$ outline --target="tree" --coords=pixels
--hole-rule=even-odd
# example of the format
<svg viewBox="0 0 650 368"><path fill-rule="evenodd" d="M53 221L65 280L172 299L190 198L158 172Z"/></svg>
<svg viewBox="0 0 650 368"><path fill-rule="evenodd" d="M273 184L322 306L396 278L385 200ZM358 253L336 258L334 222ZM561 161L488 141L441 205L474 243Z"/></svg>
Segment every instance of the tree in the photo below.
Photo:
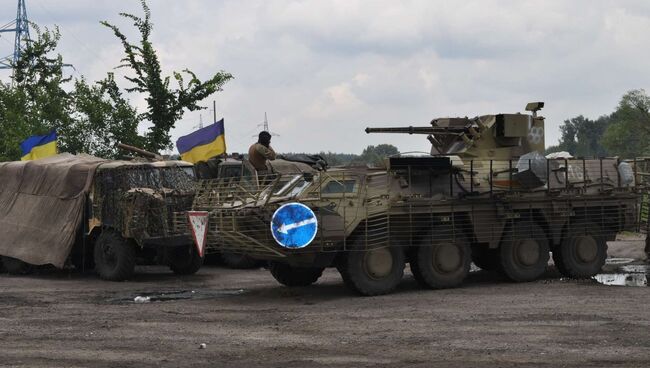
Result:
<svg viewBox="0 0 650 368"><path fill-rule="evenodd" d="M611 123L604 135L602 141L603 145L613 154L626 158L632 158L636 156L644 156L650 154L650 98L643 89L639 89L629 91L622 97L616 110L611 116Z"/></svg>
<svg viewBox="0 0 650 368"><path fill-rule="evenodd" d="M561 151L566 151L575 156L582 157L603 157L608 155L607 149L600 142L605 131L610 124L610 120L609 116L602 116L595 120L588 119L581 115L570 119L565 120L562 126L560 126L561 135L558 146L547 147L546 153Z"/></svg>
<svg viewBox="0 0 650 368"><path fill-rule="evenodd" d="M121 41L125 54L121 64L117 68L130 68L134 74L125 78L134 85L128 88L127 92L138 92L146 95L147 111L139 117L144 120L150 121L154 124L145 135L145 148L154 151L170 148L172 144L169 132L182 117L186 109L192 111L203 109L198 103L217 91L221 91L224 84L234 77L230 74L223 71L218 72L205 82L200 81L194 73L187 69L182 71L191 78L186 85L182 74L177 72L172 73L178 85L177 89L170 89L170 77L162 77L161 66L157 55L150 38L152 30L151 14L145 0L140 0L145 15L144 19L128 13L119 13L122 17L131 20L140 33L140 40L138 44L131 43L118 27L105 21L100 23L111 29L116 37Z"/></svg>
<svg viewBox="0 0 650 368"><path fill-rule="evenodd" d="M100 157L109 158L119 158L119 152L116 146L118 142L138 146L143 146L144 138L138 135L137 130L139 121L136 110L127 100L123 98L119 88L116 84L112 72L105 79L90 86L83 78L76 80L73 95L75 116L74 123L66 127L62 131L67 138L68 148L72 153L88 152Z"/></svg>
<svg viewBox="0 0 650 368"><path fill-rule="evenodd" d="M399 154L399 150L394 146L390 144L380 144L376 146L371 145L364 149L361 155L361 159L366 163L376 166L383 166L383 159L390 156Z"/></svg>
<svg viewBox="0 0 650 368"><path fill-rule="evenodd" d="M71 77L65 75L63 59L56 51L60 37L58 29L40 31L39 27L33 26L36 31L36 38L28 43L14 69L13 84L0 82L0 160L18 160L22 154L19 147L20 142L32 135L43 135L55 128L58 136L57 143L60 151L74 153L87 153L106 158L116 158L118 154L115 144L121 142L137 145L142 144L143 139L137 135L137 127L139 122L136 110L122 97L111 73L105 79L90 86L83 77L70 85Z"/></svg>
<svg viewBox="0 0 650 368"><path fill-rule="evenodd" d="M3 133L3 146L0 158L4 160L15 160L21 157L19 146L20 142L31 135L44 134L51 130L67 126L71 123L71 94L63 88L72 79L63 73L64 66L61 55L54 53L61 35L56 27L52 32L46 28L42 33L38 27L33 25L36 37L32 41L28 42L20 58L14 66L13 83L0 83L0 129ZM59 143L65 147L64 137Z"/></svg>

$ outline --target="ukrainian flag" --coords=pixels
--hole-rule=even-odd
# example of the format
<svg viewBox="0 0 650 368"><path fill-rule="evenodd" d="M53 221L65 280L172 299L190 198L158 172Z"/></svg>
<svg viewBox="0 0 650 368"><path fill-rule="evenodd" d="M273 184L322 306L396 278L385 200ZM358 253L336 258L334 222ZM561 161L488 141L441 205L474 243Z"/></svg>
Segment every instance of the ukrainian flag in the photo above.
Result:
<svg viewBox="0 0 650 368"><path fill-rule="evenodd" d="M222 154L226 152L224 122L224 118L212 124L198 130L188 135L179 138L176 143L179 152L182 160L194 163L201 161L206 161L211 158Z"/></svg>
<svg viewBox="0 0 650 368"><path fill-rule="evenodd" d="M34 160L47 157L52 156L57 154L57 147L56 142L57 136L55 131L53 131L48 134L43 136L32 136L23 141L20 145L22 152L21 160Z"/></svg>

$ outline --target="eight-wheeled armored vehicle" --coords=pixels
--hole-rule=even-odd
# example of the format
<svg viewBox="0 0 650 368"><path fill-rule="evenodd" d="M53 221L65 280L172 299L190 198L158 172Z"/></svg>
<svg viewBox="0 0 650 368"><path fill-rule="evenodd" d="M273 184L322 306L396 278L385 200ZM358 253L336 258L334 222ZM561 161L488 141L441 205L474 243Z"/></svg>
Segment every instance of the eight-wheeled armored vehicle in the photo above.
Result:
<svg viewBox="0 0 650 368"><path fill-rule="evenodd" d="M3 185L0 209L0 230L3 240L0 250L5 268L11 273L23 273L32 265L52 264L60 268L69 262L82 269L94 267L101 278L108 280L122 280L130 278L134 271L136 260L166 264L177 274L194 274L201 266L203 258L193 243L188 233L174 233L172 213L189 209L194 195L195 178L193 164L180 161L111 161L85 155L61 154L37 161L3 163L0 167L0 181Z"/></svg>
<svg viewBox="0 0 650 368"><path fill-rule="evenodd" d="M288 286L310 285L319 278L325 267L335 266L348 286L364 296L388 293L400 283L407 262L418 282L429 289L459 286L468 274L471 260L484 269L500 271L510 279L519 282L535 280L545 271L551 252L555 265L567 277L588 277L597 273L605 261L608 240L621 230L635 229L638 212L639 196L629 165L614 158L590 159L547 159L542 155L544 148L544 118L536 115L544 103L531 103L525 108L533 114L501 114L462 118L434 119L428 127L367 128L366 132L425 134L432 145L431 156L399 156L387 158L385 168L352 167L336 168L325 171L275 173L259 180L263 185L250 185L244 180L203 181L199 184L193 207L204 211L208 219L207 245L223 251L238 252L269 261L271 274L281 283Z"/></svg>

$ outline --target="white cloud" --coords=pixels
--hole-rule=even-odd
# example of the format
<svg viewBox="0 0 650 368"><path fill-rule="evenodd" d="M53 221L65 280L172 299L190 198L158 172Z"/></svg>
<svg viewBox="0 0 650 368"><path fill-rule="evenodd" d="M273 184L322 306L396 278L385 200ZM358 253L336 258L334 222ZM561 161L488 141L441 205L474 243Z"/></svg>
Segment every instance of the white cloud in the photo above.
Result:
<svg viewBox="0 0 650 368"><path fill-rule="evenodd" d="M549 1L489 0L456 2L444 1L335 0L327 1L269 0L245 1L150 1L155 28L153 38L166 73L188 67L204 79L222 68L236 76L216 97L218 114L225 117L230 149L244 151L267 111L272 130L281 135L273 140L278 150L360 152L364 145L392 142L404 150L429 150L424 137L367 135L362 130L368 125L423 125L436 116L467 115L521 111L528 101L544 100L547 104L547 144L554 143L559 135L557 127L565 119L581 114L592 117L611 112L626 89L649 87L650 76L646 71L650 50L645 45L650 28L650 4L646 1ZM98 79L119 62L122 50L110 31L97 23L105 18L117 24L131 36L136 36L129 23L117 16L118 11L140 12L137 1L95 1L90 8L87 1L73 0L53 2L35 0L28 3L28 14L38 23L59 23L62 27L61 53L90 79ZM204 121L213 116L210 111L187 113L172 134L176 137L189 132L202 115ZM15 9L15 0L0 0L3 9ZM142 99L133 95L135 103L143 109Z"/></svg>

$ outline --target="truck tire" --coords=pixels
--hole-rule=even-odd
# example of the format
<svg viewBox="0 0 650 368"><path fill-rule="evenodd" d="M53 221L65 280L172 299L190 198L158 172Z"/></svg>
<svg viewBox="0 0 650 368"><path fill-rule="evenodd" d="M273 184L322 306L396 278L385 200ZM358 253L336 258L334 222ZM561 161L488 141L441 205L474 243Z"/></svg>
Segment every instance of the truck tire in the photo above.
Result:
<svg viewBox="0 0 650 368"><path fill-rule="evenodd" d="M472 261L475 265L483 270L490 271L500 271L501 267L499 253L499 249L493 249L486 246L477 245L471 247L471 253Z"/></svg>
<svg viewBox="0 0 650 368"><path fill-rule="evenodd" d="M285 263L274 261L269 261L269 269L273 277L281 284L290 287L297 287L308 286L314 283L319 279L325 268L317 267L297 267L291 266Z"/></svg>
<svg viewBox="0 0 650 368"><path fill-rule="evenodd" d="M133 275L135 267L136 261L135 247L115 231L106 229L102 231L95 242L93 254L95 263L95 270L102 279L110 281L120 281L128 279Z"/></svg>
<svg viewBox="0 0 650 368"><path fill-rule="evenodd" d="M553 260L558 270L565 276L573 278L587 278L596 275L601 269L604 264L607 257L607 244L605 239L599 226L592 222L585 221L569 225L569 228L564 236L560 245L553 252Z"/></svg>
<svg viewBox="0 0 650 368"><path fill-rule="evenodd" d="M530 219L515 222L511 227L505 230L504 238L500 245L500 257L502 270L506 277L515 282L526 282L535 280L541 276L545 271L548 264L550 250L549 249L548 239L542 228Z"/></svg>
<svg viewBox="0 0 650 368"><path fill-rule="evenodd" d="M12 275L25 275L31 273L33 270L33 266L30 264L18 259L10 257L4 256L2 258L2 267L8 273Z"/></svg>
<svg viewBox="0 0 650 368"><path fill-rule="evenodd" d="M356 250L348 251L342 254L337 267L347 287L361 295L366 296L380 295L389 293L394 290L401 280L403 276L405 264L405 256L402 248L392 247L385 247L371 250Z"/></svg>
<svg viewBox="0 0 650 368"><path fill-rule="evenodd" d="M204 257L201 257L193 244L185 246L175 247L168 249L167 258L169 267L175 274L182 275L190 275L196 273L201 267L203 265Z"/></svg>
<svg viewBox="0 0 650 368"><path fill-rule="evenodd" d="M225 252L221 254L224 264L230 268L237 269L249 269L256 268L260 267L260 262L255 259L243 254Z"/></svg>
<svg viewBox="0 0 650 368"><path fill-rule="evenodd" d="M410 262L410 267L414 277L421 286L433 289L450 288L458 286L462 283L469 273L471 261L471 250L469 244L463 239L456 239L456 241L441 241L430 244L429 240L416 248L415 259Z"/></svg>

